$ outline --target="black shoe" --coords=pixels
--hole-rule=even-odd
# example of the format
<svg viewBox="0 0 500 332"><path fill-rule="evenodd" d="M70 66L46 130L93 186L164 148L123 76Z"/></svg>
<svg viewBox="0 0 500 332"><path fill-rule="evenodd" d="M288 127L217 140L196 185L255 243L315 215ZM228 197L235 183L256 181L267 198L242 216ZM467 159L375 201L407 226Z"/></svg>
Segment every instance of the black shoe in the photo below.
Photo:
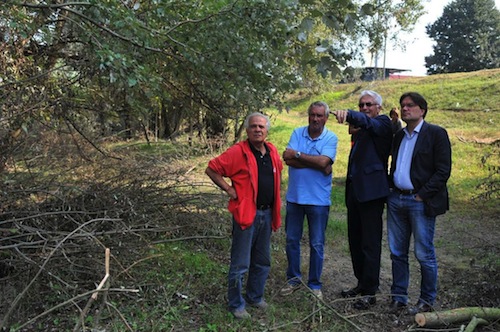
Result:
<svg viewBox="0 0 500 332"><path fill-rule="evenodd" d="M403 309L407 307L407 304L400 302L396 300L392 300L389 306L389 313L397 314L398 313Z"/></svg>
<svg viewBox="0 0 500 332"><path fill-rule="evenodd" d="M363 296L353 304L353 308L360 310L366 310L370 308L370 306L374 305L376 302L376 297L372 295L367 295Z"/></svg>
<svg viewBox="0 0 500 332"><path fill-rule="evenodd" d="M350 298L355 297L360 294L361 294L361 288L358 286L355 287L350 289L344 290L341 291L341 296L344 298Z"/></svg>
<svg viewBox="0 0 500 332"><path fill-rule="evenodd" d="M408 309L408 313L411 315L415 315L419 313L425 312L429 312L433 310L432 306L424 302L420 301L416 304L417 305Z"/></svg>

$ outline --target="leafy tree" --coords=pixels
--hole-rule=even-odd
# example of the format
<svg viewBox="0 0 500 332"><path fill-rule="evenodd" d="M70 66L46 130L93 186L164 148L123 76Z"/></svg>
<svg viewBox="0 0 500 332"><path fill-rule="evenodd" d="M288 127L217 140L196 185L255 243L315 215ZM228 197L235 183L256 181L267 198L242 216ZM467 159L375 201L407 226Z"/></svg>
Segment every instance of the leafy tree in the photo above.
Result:
<svg viewBox="0 0 500 332"><path fill-rule="evenodd" d="M0 9L0 37L2 53L0 57L0 111L9 115L10 122L4 122L5 140L19 128L34 132L43 128L63 128L76 131L89 138L118 133L127 138L138 132L154 131L160 138L173 138L186 126L202 130L210 123L209 133L222 134L231 123L237 133L245 113L260 110L273 103L279 103L283 96L300 85L304 76L312 67L324 77L338 77L364 44L358 41L374 28L363 24L375 11L375 5L368 3L361 6L350 0L327 2L308 0L289 1L229 0L195 1L189 0L155 1L92 0L67 3L60 0L28 2L6 0ZM399 8L378 6L376 11L396 13ZM405 5L421 1L406 0Z"/></svg>
<svg viewBox="0 0 500 332"><path fill-rule="evenodd" d="M435 22L426 27L428 36L435 40L436 44L433 48L434 54L425 58L428 74L466 72L484 69L500 68L500 12L495 6L494 0L455 0L446 6L441 17Z"/></svg>

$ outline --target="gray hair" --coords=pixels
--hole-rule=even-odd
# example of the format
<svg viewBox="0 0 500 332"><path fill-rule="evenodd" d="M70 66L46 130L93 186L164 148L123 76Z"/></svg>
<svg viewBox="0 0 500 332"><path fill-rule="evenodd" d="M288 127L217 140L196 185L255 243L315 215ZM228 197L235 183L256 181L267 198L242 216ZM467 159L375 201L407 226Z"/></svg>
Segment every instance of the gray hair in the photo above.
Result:
<svg viewBox="0 0 500 332"><path fill-rule="evenodd" d="M374 91L370 90L363 90L360 95L360 100L363 96L367 95L372 97L376 103L380 106L382 106L383 99L382 98L379 94Z"/></svg>
<svg viewBox="0 0 500 332"><path fill-rule="evenodd" d="M244 122L244 127L246 130L249 126L249 122L251 118L255 116L259 116L265 119L266 121L266 129L269 130L271 126L270 120L268 116L262 113L258 112L253 112L247 116Z"/></svg>
<svg viewBox="0 0 500 332"><path fill-rule="evenodd" d="M312 108L317 107L323 107L325 110L325 116L328 118L330 110L329 111L329 107L325 102L319 101L315 101L309 106L308 111L308 113L309 115L312 109Z"/></svg>

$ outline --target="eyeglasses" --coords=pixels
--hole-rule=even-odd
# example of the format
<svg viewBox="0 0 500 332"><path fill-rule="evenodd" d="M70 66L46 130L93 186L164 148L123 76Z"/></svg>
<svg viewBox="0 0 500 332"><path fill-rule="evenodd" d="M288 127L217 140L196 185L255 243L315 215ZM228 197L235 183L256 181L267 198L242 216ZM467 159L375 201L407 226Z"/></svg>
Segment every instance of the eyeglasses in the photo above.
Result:
<svg viewBox="0 0 500 332"><path fill-rule="evenodd" d="M377 105L379 104L368 102L366 103L360 103L358 104L359 108L363 108L366 104L367 107L375 106L373 105Z"/></svg>
<svg viewBox="0 0 500 332"><path fill-rule="evenodd" d="M402 109L403 108L405 107L412 108L416 106L419 106L414 103L408 103L406 104L402 104L400 105Z"/></svg>

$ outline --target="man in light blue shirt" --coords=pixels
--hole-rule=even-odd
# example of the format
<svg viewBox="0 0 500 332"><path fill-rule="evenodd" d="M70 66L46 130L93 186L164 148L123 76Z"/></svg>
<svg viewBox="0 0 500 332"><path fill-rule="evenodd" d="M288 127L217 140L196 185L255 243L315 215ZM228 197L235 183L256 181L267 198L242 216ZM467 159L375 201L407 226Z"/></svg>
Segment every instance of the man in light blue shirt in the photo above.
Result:
<svg viewBox="0 0 500 332"><path fill-rule="evenodd" d="M424 122L422 120L415 128L410 134L407 127L403 129L405 134L400 146L399 151L399 157L396 162L396 166L393 179L395 186L403 190L411 190L415 189L411 181L410 174L411 165L412 157L418 137L420 131Z"/></svg>
<svg viewBox="0 0 500 332"><path fill-rule="evenodd" d="M338 139L336 135L325 127L329 114L329 106L323 102L314 102L308 108L309 126L294 129L286 149L283 153L283 159L289 167L289 183L286 197L287 207L285 223L286 237L286 249L288 262L287 275L288 284L279 293L284 296L292 294L301 284L301 266L300 242L302 237L304 217L307 217L309 232L310 258L308 280L307 285L318 298L322 297L320 276L323 268L325 233L329 216L330 200L332 185L332 165L335 160Z"/></svg>

